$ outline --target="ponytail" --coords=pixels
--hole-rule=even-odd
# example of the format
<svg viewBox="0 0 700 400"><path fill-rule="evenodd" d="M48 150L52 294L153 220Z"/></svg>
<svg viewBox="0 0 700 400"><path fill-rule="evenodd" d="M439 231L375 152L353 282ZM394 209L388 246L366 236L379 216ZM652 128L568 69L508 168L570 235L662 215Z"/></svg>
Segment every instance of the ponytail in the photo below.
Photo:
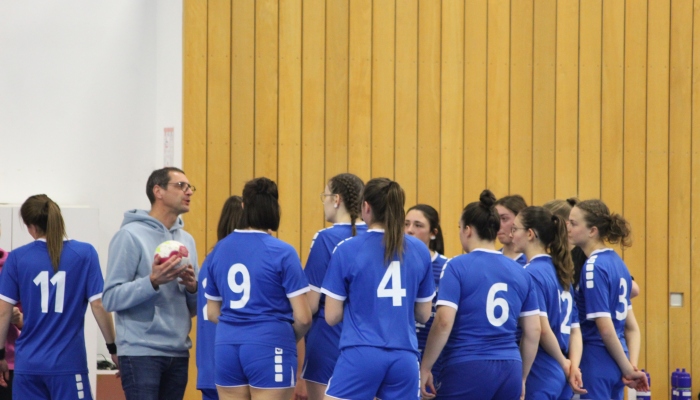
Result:
<svg viewBox="0 0 700 400"><path fill-rule="evenodd" d="M20 214L25 225L33 225L39 233L46 236L47 248L54 272L58 271L63 245L63 241L66 236L64 220L61 214L60 207L47 196L42 194L29 197L22 205L20 209Z"/></svg>
<svg viewBox="0 0 700 400"><path fill-rule="evenodd" d="M631 229L628 222L619 214L610 212L607 206L600 200L595 199L593 200L587 200L577 203L575 207L583 211L585 221L589 228L595 226L598 230L600 239L613 244L621 243L622 247L627 247L631 246Z"/></svg>
<svg viewBox="0 0 700 400"><path fill-rule="evenodd" d="M384 245L385 249L384 260L387 264L395 255L401 260L403 255L404 247L404 229L405 213L404 209L405 199L405 195L403 190L399 184L386 178L376 178L369 181L366 185L363 192L363 200L369 204L372 210L373 222L377 222L383 224L385 229L384 240Z"/></svg>
<svg viewBox="0 0 700 400"><path fill-rule="evenodd" d="M525 229L532 229L535 233L537 239L541 242L552 259L559 282L563 289L567 290L573 282L574 269L568 242L568 232L565 220L559 215L555 215L545 208L541 207L531 206L520 211L519 217L522 222Z"/></svg>

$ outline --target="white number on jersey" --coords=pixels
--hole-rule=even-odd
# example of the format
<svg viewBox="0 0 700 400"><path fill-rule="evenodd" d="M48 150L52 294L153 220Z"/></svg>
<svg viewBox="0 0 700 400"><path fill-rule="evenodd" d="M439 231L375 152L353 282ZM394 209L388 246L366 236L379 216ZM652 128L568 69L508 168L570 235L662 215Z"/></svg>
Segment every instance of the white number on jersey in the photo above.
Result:
<svg viewBox="0 0 700 400"><path fill-rule="evenodd" d="M500 327L507 321L509 313L509 306L507 302L504 298L495 298L497 292L502 291L508 292L508 288L506 283L497 283L492 285L489 291L487 298L486 312L488 320L493 326ZM495 310L497 307L501 308L501 314L497 319L495 315Z"/></svg>
<svg viewBox="0 0 700 400"><path fill-rule="evenodd" d="M562 303L566 303L566 312L565 317L562 323L560 328L560 332L564 334L570 334L571 332L570 319L572 311L573 303L572 295L569 291L559 292L560 300L560 311L562 307Z"/></svg>
<svg viewBox="0 0 700 400"><path fill-rule="evenodd" d="M203 312L202 310L204 320L207 321L209 320L207 313L208 307L207 309L207 304L206 301L203 307ZM202 282L202 290L206 288L207 284L207 279L205 278Z"/></svg>
<svg viewBox="0 0 700 400"><path fill-rule="evenodd" d="M628 312L627 292L628 289L626 280L622 277L620 280L620 288L622 291L622 293L619 297L619 301L623 306L623 312L616 311L616 320L622 321L626 319Z"/></svg>
<svg viewBox="0 0 700 400"><path fill-rule="evenodd" d="M49 282L56 287L56 294L54 310L57 313L62 313L63 311L65 292L65 271L59 271L49 280L49 271L42 271L37 275L33 281L35 285L40 286L41 294L41 305L42 313L48 313L49 305L49 299L50 295L49 290Z"/></svg>
<svg viewBox="0 0 700 400"><path fill-rule="evenodd" d="M377 289L377 297L381 298L388 297L392 298L393 306L402 306L402 298L406 296L406 289L401 288L401 273L399 261L393 261L387 269ZM392 289L387 288L390 278Z"/></svg>
<svg viewBox="0 0 700 400"><path fill-rule="evenodd" d="M229 287L234 293L238 294L242 293L241 299L237 300L230 300L230 309L239 309L244 307L250 299L250 277L249 272L245 265L237 263L230 267L228 274L228 283ZM242 281L240 285L236 281L236 276L239 272L242 276Z"/></svg>

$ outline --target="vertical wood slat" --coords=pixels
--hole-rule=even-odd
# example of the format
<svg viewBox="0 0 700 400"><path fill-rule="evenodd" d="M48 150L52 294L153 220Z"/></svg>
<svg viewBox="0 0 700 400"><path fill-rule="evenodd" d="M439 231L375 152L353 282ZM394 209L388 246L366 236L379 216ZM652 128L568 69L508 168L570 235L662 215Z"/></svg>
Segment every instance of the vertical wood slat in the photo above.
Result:
<svg viewBox="0 0 700 400"><path fill-rule="evenodd" d="M230 124L231 118L230 114L231 42L231 4L227 2L219 2L213 1L208 3L208 35L207 114L207 152L206 157L208 186L206 190L207 214L207 221L206 248L211 249L217 240L217 230L218 222L223 203L231 194L230 181Z"/></svg>
<svg viewBox="0 0 700 400"><path fill-rule="evenodd" d="M339 173L346 172L348 168L348 104L349 76L348 63L349 41L349 0L326 0L326 65L325 76L326 86L325 117L325 151L326 157L325 176L327 180Z"/></svg>
<svg viewBox="0 0 700 400"><path fill-rule="evenodd" d="M534 7L534 46L533 50L534 58L533 85L533 149L537 149L537 157L533 157L533 194L532 198L533 204L542 204L555 198L555 129L556 63L557 15L558 2L554 0L537 0Z"/></svg>
<svg viewBox="0 0 700 400"><path fill-rule="evenodd" d="M669 364L668 360L669 338L668 322L669 310L667 301L669 297L668 286L669 281L668 254L668 160L669 118L669 62L670 0L649 1L648 18L648 35L647 108L647 153L646 174L647 186L646 196L647 202L646 213L647 229L646 236L647 256L647 280L654 283L646 286L648 297L651 301L647 303L646 340L646 352L648 363L650 373L657 377L653 384L662 393L669 393Z"/></svg>
<svg viewBox="0 0 700 400"><path fill-rule="evenodd" d="M418 26L418 151L417 202L429 204L438 209L440 200L439 164L440 150L439 136L440 128L440 73L441 39L440 29L441 17L441 6L440 2L429 0L419 0Z"/></svg>
<svg viewBox="0 0 700 400"><path fill-rule="evenodd" d="M196 239L197 253L201 264L206 254L206 223L207 215L206 202L207 178L206 163L202 162L206 157L207 146L205 133L207 126L207 1L185 0L183 6L184 51L183 70L183 149L183 168L192 184L199 188L190 210L184 217L187 231ZM196 349L194 345L190 351L189 370L195 372L190 374L190 382L187 386L186 396L193 399L199 393L191 382L196 382L197 377L196 356ZM191 336L192 342L196 344L196 331Z"/></svg>
<svg viewBox="0 0 700 400"><path fill-rule="evenodd" d="M600 198L601 170L601 102L602 80L601 72L602 42L602 0L585 0L580 3L580 51L579 79L578 130L579 134L578 143L579 148L578 157L578 188L577 192L581 199Z"/></svg>
<svg viewBox="0 0 700 400"><path fill-rule="evenodd" d="M373 2L372 49L372 135L371 154L372 164L371 169L372 177L386 177L390 179L394 179L395 139L395 42L395 0Z"/></svg>
<svg viewBox="0 0 700 400"><path fill-rule="evenodd" d="M692 86L691 99L692 103L691 150L691 204L690 213L691 235L690 247L691 251L691 290L689 303L692 311L690 319L691 323L691 357L692 363L691 368L696 377L700 367L700 332L699 325L700 314L696 311L700 309L700 118L696 117L700 115L700 46L694 45L700 42L700 1L695 0L693 10ZM693 393L697 393L700 389L700 379L693 379ZM671 364L671 368L677 367Z"/></svg>
<svg viewBox="0 0 700 400"><path fill-rule="evenodd" d="M256 61L255 70L255 176L265 176L273 180L277 180L278 113L278 57L279 45L278 41L279 17L278 2L274 0L257 0L255 4L255 57Z"/></svg>
<svg viewBox="0 0 700 400"><path fill-rule="evenodd" d="M690 293L690 251L689 247L691 226L688 212L691 208L691 131L692 99L691 94L692 84L691 67L692 69L693 0L674 0L671 5L669 112L669 131L668 135L669 151L668 241L669 288L670 292L683 293L686 298ZM682 307L671 307L669 313L669 345L669 366L691 366L691 353L687 350L691 347L690 303L686 301Z"/></svg>
<svg viewBox="0 0 700 400"><path fill-rule="evenodd" d="M350 56L349 65L349 110L348 169L366 182L371 176L371 146L372 86L372 0L354 0L350 2L349 19L349 52Z"/></svg>
<svg viewBox="0 0 700 400"><path fill-rule="evenodd" d="M417 203L417 105L418 87L417 83L418 65L418 0L402 0L396 2L396 92L395 105L396 111L395 180L400 183L405 192L407 208Z"/></svg>
<svg viewBox="0 0 700 400"><path fill-rule="evenodd" d="M441 100L442 104L440 166L441 197L440 208L443 220L450 224L454 224L459 220L463 203L463 191L461 187L463 180L463 133L464 71L464 3L460 0L443 1L442 14L442 35ZM457 235L448 234L444 235L445 249L446 254L460 254L461 244Z"/></svg>
<svg viewBox="0 0 700 400"><path fill-rule="evenodd" d="M319 195L325 187L324 174L324 131L325 122L324 118L325 88L324 81L325 61L325 21L326 17L324 0L304 0L302 14L302 120L302 163L301 196L302 201L301 212L301 240L302 244L299 250L302 261L306 260L313 237L318 230L323 227L323 209L319 199Z"/></svg>
<svg viewBox="0 0 700 400"><path fill-rule="evenodd" d="M467 0L465 4L465 37L464 42L465 46L464 55L465 60L464 77L464 139L463 206L473 201L477 201L481 192L486 186L486 144L487 108L486 101L487 85L487 0ZM448 223L453 222L444 220Z"/></svg>
<svg viewBox="0 0 700 400"><path fill-rule="evenodd" d="M292 245L296 248L300 248L301 244L300 230L301 226L301 195L299 190L302 178L301 173L301 80L302 73L301 58L301 22L302 0L281 0L279 4L279 30L280 34L279 61L279 111L278 128L279 136L278 177L278 185L280 197L280 204L283 211L279 231L279 238Z"/></svg>
<svg viewBox="0 0 700 400"><path fill-rule="evenodd" d="M610 209L619 212L623 212L623 192L624 110L624 99L625 15L624 2L603 2L603 10L602 35L603 39L602 50L602 84L601 95L602 99L601 128L601 181L600 196Z"/></svg>
<svg viewBox="0 0 700 400"><path fill-rule="evenodd" d="M534 0L523 0L521 1L511 2L511 32L510 37L511 43L510 50L511 54L510 67L510 118L509 183L510 193L516 193L522 195L528 204L532 203L532 155L533 85L533 46Z"/></svg>
<svg viewBox="0 0 700 400"><path fill-rule="evenodd" d="M632 301L634 310L643 339L639 362L639 366L647 366L646 335L646 301L649 297L646 288L646 243L644 239L646 235L646 142L647 129L646 125L647 113L646 95L647 89L647 1L635 0L625 3L625 46L624 91L624 191L623 214L630 224L633 234L636 239L632 246L624 251L624 260L641 289L641 297Z"/></svg>
<svg viewBox="0 0 700 400"><path fill-rule="evenodd" d="M495 194L498 198L509 194L509 82L510 73L509 69L510 57L509 51L510 45L510 1L504 0L494 0L488 2L487 24L487 52L488 65L487 88L487 155L486 184Z"/></svg>
<svg viewBox="0 0 700 400"><path fill-rule="evenodd" d="M231 71L231 151L231 194L241 195L244 183L254 177L255 133L255 3L244 0L232 0L231 47L232 60Z"/></svg>
<svg viewBox="0 0 700 400"><path fill-rule="evenodd" d="M567 2L558 2L557 8L556 73L556 101L555 124L556 133L555 146L555 194L557 198L566 198L577 194L578 188L577 164L578 150L578 75L579 61L578 57L579 39L579 2L569 1Z"/></svg>

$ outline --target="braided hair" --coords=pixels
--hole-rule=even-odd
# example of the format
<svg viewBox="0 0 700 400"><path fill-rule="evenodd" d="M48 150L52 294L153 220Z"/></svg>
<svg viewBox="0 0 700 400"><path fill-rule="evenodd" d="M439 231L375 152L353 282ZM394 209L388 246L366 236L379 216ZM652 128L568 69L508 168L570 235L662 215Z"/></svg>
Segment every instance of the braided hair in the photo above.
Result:
<svg viewBox="0 0 700 400"><path fill-rule="evenodd" d="M364 186L364 182L360 178L353 174L349 173L341 173L331 178L328 182L328 186L332 194L338 194L342 200L348 213L350 214L351 220L352 236L356 236L356 229L355 222L357 218L359 218L361 211L361 197Z"/></svg>

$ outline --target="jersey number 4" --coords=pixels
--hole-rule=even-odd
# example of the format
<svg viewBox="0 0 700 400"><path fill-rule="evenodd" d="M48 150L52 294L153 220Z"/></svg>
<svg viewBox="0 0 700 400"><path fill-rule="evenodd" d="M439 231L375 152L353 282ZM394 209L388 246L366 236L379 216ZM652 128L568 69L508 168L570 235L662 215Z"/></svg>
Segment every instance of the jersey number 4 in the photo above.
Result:
<svg viewBox="0 0 700 400"><path fill-rule="evenodd" d="M382 298L387 297L392 298L393 306L402 306L402 298L406 296L406 289L401 287L401 275L400 262L398 261L391 262L380 283L377 289L377 297ZM387 288L390 280L391 282L392 289Z"/></svg>
<svg viewBox="0 0 700 400"><path fill-rule="evenodd" d="M56 286L56 293L54 311L57 313L63 313L65 290L65 281L66 271L59 271L49 280L49 271L42 271L35 277L33 281L35 285L40 286L41 294L41 305L42 313L48 313L49 305L49 299L50 295L49 290L49 283Z"/></svg>

